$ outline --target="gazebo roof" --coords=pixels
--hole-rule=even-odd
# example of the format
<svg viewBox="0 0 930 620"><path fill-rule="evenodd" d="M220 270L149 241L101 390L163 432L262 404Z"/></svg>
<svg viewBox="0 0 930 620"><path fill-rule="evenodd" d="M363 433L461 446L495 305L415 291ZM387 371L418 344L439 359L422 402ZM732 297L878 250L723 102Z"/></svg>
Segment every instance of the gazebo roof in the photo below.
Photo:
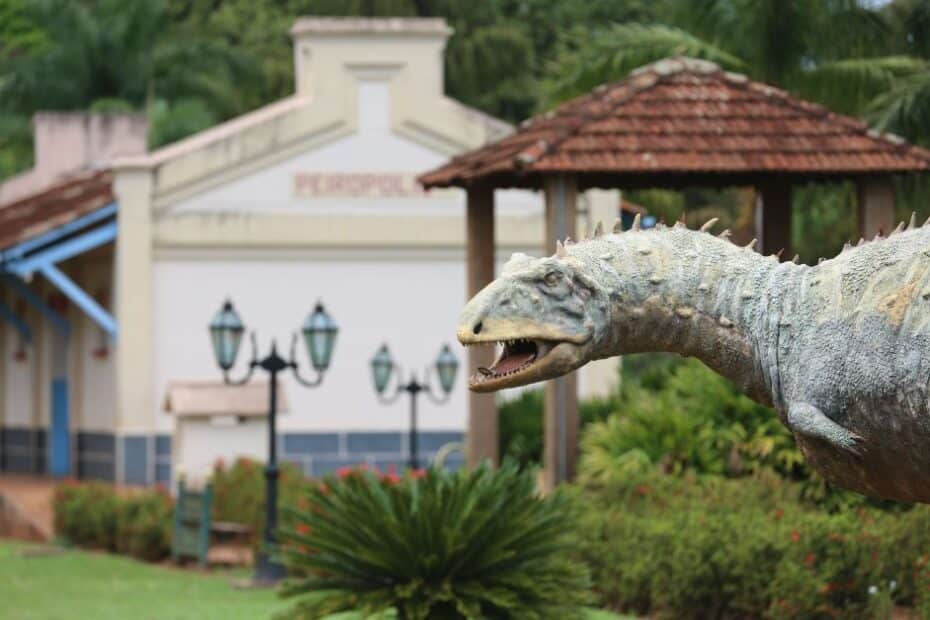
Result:
<svg viewBox="0 0 930 620"><path fill-rule="evenodd" d="M577 174L580 187L623 187L752 184L769 176L792 177L796 180L822 180L872 174L930 171L930 151L909 144L899 137L873 131L861 120L833 113L821 106L792 97L784 91L726 71L709 61L675 57L644 66L622 81L601 86L546 113L524 122L514 134L456 158L419 178L424 187L466 186L482 180L500 187L540 187L542 176L558 173Z"/></svg>

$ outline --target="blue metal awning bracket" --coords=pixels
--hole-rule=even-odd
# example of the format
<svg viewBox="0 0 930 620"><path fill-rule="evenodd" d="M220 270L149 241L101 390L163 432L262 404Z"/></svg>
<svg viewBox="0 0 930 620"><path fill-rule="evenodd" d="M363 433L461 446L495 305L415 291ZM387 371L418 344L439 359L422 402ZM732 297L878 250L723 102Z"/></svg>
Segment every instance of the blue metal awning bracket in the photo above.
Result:
<svg viewBox="0 0 930 620"><path fill-rule="evenodd" d="M117 212L118 204L113 202L95 211L36 237L20 243L7 250L0 252L0 262L7 262L21 258L30 251L40 248L94 224L115 216Z"/></svg>
<svg viewBox="0 0 930 620"><path fill-rule="evenodd" d="M5 304L0 300L0 318L4 319L8 322L15 328L22 338L24 342L28 343L32 341L32 333L27 323Z"/></svg>
<svg viewBox="0 0 930 620"><path fill-rule="evenodd" d="M50 264L43 267L40 272L77 306L111 337L115 338L117 333L117 324L115 318L65 274L55 266Z"/></svg>
<svg viewBox="0 0 930 620"><path fill-rule="evenodd" d="M57 331L66 337L70 335L70 325L67 320L62 317L50 307L19 278L6 274L2 274L3 281L7 282L34 308L50 321Z"/></svg>
<svg viewBox="0 0 930 620"><path fill-rule="evenodd" d="M5 264L5 269L21 277L27 277L34 272L81 254L115 240L117 233L117 223L113 221L76 236L22 259L11 261Z"/></svg>

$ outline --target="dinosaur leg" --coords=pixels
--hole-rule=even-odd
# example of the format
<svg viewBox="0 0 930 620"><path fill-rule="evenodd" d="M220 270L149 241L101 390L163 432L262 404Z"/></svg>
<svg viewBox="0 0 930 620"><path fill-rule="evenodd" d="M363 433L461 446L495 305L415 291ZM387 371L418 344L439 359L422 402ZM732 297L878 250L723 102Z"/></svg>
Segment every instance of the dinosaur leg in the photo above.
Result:
<svg viewBox="0 0 930 620"><path fill-rule="evenodd" d="M790 405L787 416L788 424L791 430L808 437L820 439L825 441L836 447L849 452L857 456L861 454L863 438L832 420L819 409L806 403L795 402Z"/></svg>

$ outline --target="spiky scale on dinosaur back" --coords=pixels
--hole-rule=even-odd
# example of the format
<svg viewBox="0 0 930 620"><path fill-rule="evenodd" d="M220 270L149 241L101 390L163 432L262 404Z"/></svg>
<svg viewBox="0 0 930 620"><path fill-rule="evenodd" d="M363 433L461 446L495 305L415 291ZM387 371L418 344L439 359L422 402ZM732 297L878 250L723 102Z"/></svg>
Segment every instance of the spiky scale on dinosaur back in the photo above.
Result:
<svg viewBox="0 0 930 620"><path fill-rule="evenodd" d="M758 402L774 406L782 422L792 431L810 464L832 483L877 497L930 503L930 227L915 228L913 221L907 229L843 251L839 256L813 267L778 260L729 243L727 230L719 237L680 226L638 230L601 234L577 244L560 244L554 256L537 259L515 254L500 276L470 301L461 314L458 336L462 344L505 343L493 367L479 369L469 384L474 391L492 391L561 376L592 360L629 353L667 351L695 357L733 381Z"/></svg>

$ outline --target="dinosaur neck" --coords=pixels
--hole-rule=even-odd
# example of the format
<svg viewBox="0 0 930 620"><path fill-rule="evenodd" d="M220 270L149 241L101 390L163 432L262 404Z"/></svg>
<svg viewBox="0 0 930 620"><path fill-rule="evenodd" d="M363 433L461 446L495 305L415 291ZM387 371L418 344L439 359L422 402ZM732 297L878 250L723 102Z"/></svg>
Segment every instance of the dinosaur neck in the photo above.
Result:
<svg viewBox="0 0 930 620"><path fill-rule="evenodd" d="M781 267L777 261L708 234L683 228L668 228L623 235L623 243L614 243L615 255L610 261L616 270L615 301L611 308L610 355L643 352L672 352L697 358L764 402L771 401L770 382L764 375L759 344L767 341L771 285ZM603 241L610 244L610 236Z"/></svg>

